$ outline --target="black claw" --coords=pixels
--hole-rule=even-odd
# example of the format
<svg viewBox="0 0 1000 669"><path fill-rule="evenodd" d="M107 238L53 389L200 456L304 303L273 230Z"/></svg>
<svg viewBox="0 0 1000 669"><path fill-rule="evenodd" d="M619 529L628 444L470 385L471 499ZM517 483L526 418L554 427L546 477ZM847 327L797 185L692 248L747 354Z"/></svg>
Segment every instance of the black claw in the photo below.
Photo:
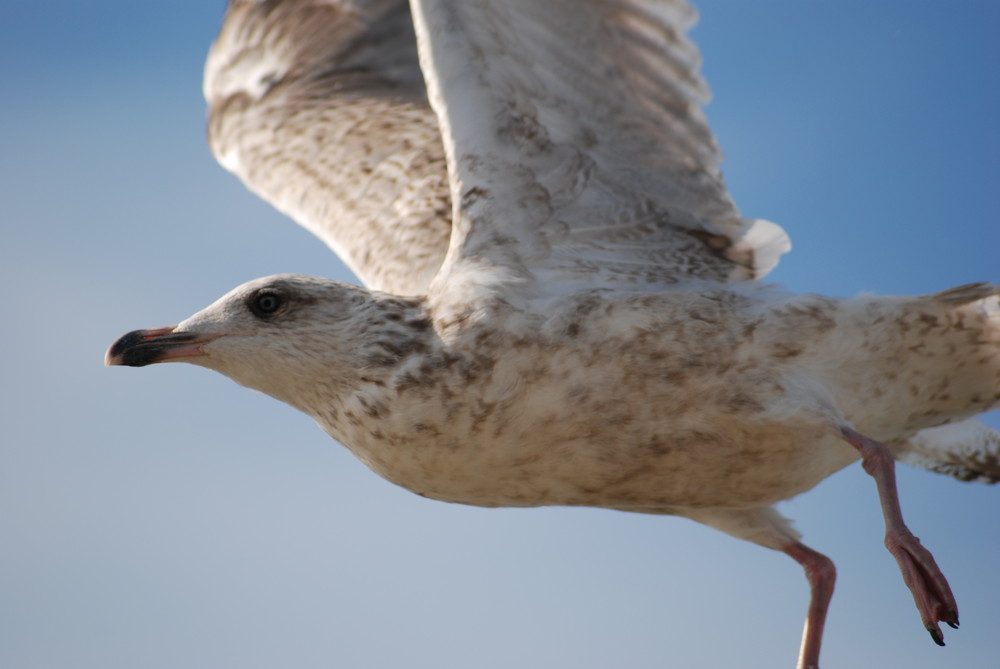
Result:
<svg viewBox="0 0 1000 669"><path fill-rule="evenodd" d="M949 613L949 620L945 622L949 625L955 629L959 629L959 618L957 610L951 610Z"/></svg>
<svg viewBox="0 0 1000 669"><path fill-rule="evenodd" d="M941 646L945 646L941 632L935 628L927 628L927 630L930 634L933 640L937 645Z"/></svg>

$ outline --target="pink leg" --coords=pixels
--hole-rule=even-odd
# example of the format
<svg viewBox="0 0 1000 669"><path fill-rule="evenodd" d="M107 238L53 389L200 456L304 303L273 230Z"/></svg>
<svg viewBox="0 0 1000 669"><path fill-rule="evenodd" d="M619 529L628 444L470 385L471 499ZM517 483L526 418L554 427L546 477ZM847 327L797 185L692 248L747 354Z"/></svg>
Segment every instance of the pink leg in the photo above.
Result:
<svg viewBox="0 0 1000 669"><path fill-rule="evenodd" d="M937 645L945 645L938 621L944 622L954 628L958 628L958 618L957 605L946 579L936 564L931 554L908 529L903 520L896 487L893 456L884 444L864 436L849 428L840 427L840 435L861 453L863 467L876 481L886 527L885 545L897 561L904 580L912 595L925 627Z"/></svg>
<svg viewBox="0 0 1000 669"><path fill-rule="evenodd" d="M797 669L818 669L820 649L824 625L829 604L833 593L836 576L835 566L829 558L796 541L785 548L783 551L802 565L811 588L811 599L803 633Z"/></svg>

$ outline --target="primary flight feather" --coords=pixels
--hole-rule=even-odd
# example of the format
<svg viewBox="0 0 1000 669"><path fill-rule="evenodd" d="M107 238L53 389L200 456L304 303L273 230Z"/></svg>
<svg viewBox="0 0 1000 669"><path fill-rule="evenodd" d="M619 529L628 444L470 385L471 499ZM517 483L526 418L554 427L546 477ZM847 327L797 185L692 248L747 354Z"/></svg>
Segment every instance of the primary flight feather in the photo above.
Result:
<svg viewBox="0 0 1000 669"><path fill-rule="evenodd" d="M699 107L707 97L696 49L684 35L695 14L680 0L413 0L233 0L206 67L210 143L219 160L265 198L322 238L369 287L285 274L246 283L177 326L127 333L107 351L108 364L142 365L178 359L208 367L303 410L380 475L423 496L481 506L585 505L687 517L789 555L804 566L812 591L798 667L816 667L835 572L831 560L808 548L772 507L860 458L876 482L886 523L886 544L898 562L926 629L942 644L939 622L958 626L957 604L933 558L903 523L893 472L894 457L968 481L1000 479L1000 437L971 417L1000 404L1000 285L973 284L926 296L836 298L796 295L758 281L790 246L776 224L740 217L723 184L718 150Z"/></svg>

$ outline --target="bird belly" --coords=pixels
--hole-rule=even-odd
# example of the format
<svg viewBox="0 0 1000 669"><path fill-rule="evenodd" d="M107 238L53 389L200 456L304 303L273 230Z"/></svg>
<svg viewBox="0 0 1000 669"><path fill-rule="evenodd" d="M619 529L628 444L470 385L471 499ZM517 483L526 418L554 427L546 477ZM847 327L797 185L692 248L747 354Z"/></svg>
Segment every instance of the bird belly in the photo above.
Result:
<svg viewBox="0 0 1000 669"><path fill-rule="evenodd" d="M856 451L812 422L770 421L730 414L707 405L694 412L687 403L672 407L665 403L613 402L613 391L599 401L553 402L527 392L524 401L505 408L472 401L472 409L431 420L426 410L384 421L377 428L344 440L347 446L376 473L420 495L451 502L483 506L580 505L665 513L679 507L713 507L746 508L774 503L810 489L826 477L857 459Z"/></svg>

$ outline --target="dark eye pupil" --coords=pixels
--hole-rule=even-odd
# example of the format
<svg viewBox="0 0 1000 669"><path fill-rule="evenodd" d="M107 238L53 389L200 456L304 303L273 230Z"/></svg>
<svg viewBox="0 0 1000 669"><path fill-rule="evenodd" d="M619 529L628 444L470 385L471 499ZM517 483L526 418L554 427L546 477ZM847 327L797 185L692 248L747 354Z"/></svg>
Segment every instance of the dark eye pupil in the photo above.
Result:
<svg viewBox="0 0 1000 669"><path fill-rule="evenodd" d="M271 293L265 293L257 296L254 303L255 311L260 315L270 315L277 311L281 305L282 301L280 297Z"/></svg>

